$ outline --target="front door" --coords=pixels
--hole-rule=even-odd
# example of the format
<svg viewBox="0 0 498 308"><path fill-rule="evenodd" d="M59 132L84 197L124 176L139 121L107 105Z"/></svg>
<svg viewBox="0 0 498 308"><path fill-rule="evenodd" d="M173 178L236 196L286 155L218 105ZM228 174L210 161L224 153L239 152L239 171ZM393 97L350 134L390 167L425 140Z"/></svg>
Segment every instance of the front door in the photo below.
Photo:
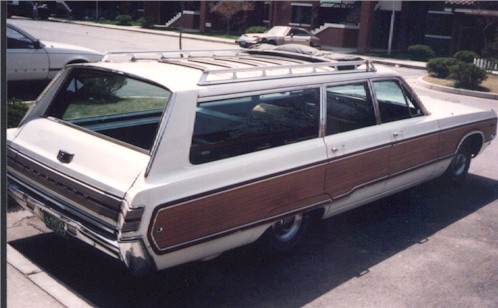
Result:
<svg viewBox="0 0 498 308"><path fill-rule="evenodd" d="M12 28L7 27L6 35L7 37L7 46L6 73L8 81L29 80L43 80L48 78L49 58L45 50L40 44L39 42L33 40L22 33Z"/></svg>
<svg viewBox="0 0 498 308"><path fill-rule="evenodd" d="M392 190L416 184L431 177L434 170L433 165L438 157L439 129L437 121L429 121L427 116L421 109L413 94L400 80L394 79L378 80L372 82L376 100L379 107L381 124L386 128L393 143L390 156L389 173L390 179L387 184L386 190Z"/></svg>
<svg viewBox="0 0 498 308"><path fill-rule="evenodd" d="M329 161L326 171L325 190L335 199L347 197L346 205L354 203L374 196L382 192L389 173L389 158L391 151L391 141L385 127L377 124L374 105L367 81L358 82L326 87L326 125L325 142L327 146ZM337 206L344 207L343 201Z"/></svg>

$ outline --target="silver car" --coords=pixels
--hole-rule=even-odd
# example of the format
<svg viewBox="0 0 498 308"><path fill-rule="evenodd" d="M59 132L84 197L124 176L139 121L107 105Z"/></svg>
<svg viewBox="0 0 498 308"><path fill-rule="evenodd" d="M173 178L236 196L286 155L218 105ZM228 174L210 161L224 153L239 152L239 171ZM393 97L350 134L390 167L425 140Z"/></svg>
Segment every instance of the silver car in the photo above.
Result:
<svg viewBox="0 0 498 308"><path fill-rule="evenodd" d="M240 47L248 47L256 44L265 43L274 45L293 44L300 44L315 47L320 47L320 39L304 28L284 26L275 26L263 33L248 33L244 34L235 41Z"/></svg>
<svg viewBox="0 0 498 308"><path fill-rule="evenodd" d="M53 78L57 72L67 64L77 63L94 62L100 61L103 55L95 50L73 45L44 41L40 41L24 31L13 25L7 23L6 28L7 46L6 57L6 68L7 81L36 80L48 80Z"/></svg>

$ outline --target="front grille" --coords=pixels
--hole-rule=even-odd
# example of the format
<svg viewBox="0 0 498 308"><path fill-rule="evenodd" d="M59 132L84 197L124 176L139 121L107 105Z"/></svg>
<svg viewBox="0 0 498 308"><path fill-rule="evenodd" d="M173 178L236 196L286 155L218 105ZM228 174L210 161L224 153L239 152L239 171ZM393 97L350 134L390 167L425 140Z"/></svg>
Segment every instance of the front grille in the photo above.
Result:
<svg viewBox="0 0 498 308"><path fill-rule="evenodd" d="M121 201L119 198L102 193L55 172L42 165L16 153L12 149L8 149L7 162L8 166L19 173L37 183L45 188L63 196L68 199L89 210L117 222L121 206Z"/></svg>

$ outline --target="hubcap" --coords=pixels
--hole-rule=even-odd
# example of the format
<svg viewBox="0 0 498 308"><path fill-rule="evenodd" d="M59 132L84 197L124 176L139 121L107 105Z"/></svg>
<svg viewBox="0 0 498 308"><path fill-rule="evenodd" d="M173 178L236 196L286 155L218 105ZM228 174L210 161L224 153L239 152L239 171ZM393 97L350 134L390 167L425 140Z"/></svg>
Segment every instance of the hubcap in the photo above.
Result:
<svg viewBox="0 0 498 308"><path fill-rule="evenodd" d="M302 222L302 216L303 215L299 214L294 216L285 218L281 220L276 222L273 226L273 230L276 237L279 241L284 242L288 241L295 237L299 230Z"/></svg>
<svg viewBox="0 0 498 308"><path fill-rule="evenodd" d="M465 170L467 162L467 158L465 154L460 153L455 157L454 166L454 176L458 177L459 176L463 174Z"/></svg>

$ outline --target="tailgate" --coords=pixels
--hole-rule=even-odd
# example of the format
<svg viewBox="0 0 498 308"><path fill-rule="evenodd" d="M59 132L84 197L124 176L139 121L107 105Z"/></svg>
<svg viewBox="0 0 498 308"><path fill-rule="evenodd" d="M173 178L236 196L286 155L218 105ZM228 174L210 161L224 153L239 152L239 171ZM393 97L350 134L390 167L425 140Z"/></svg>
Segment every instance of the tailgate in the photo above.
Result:
<svg viewBox="0 0 498 308"><path fill-rule="evenodd" d="M11 143L10 147L32 160L48 167L58 173L90 187L122 199L135 180L146 167L150 157L146 154L75 128L44 118L29 121Z"/></svg>

